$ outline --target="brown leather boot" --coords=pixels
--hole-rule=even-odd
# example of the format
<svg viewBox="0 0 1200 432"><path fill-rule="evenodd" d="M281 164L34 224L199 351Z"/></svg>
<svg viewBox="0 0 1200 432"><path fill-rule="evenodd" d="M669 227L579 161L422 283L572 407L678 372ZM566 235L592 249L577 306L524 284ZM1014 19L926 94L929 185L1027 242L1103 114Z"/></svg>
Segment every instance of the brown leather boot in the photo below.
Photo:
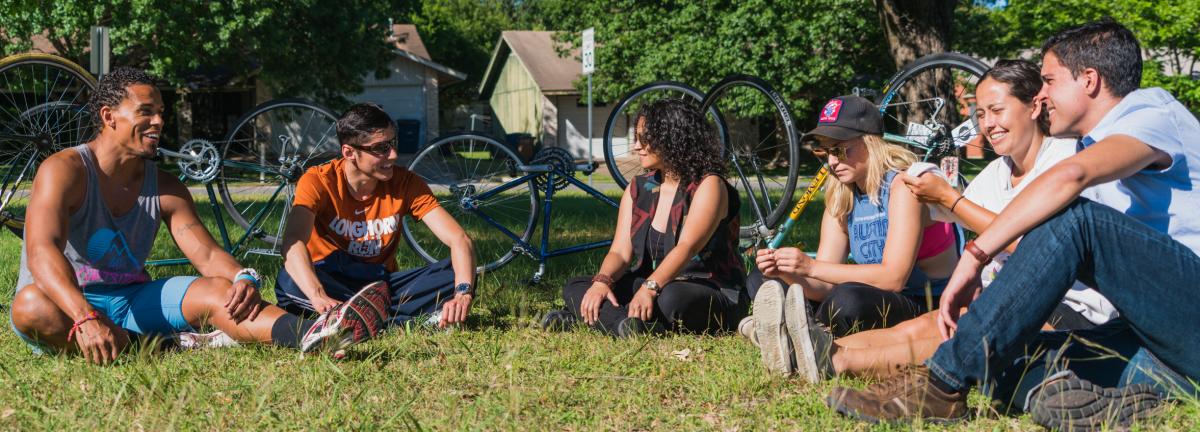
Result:
<svg viewBox="0 0 1200 432"><path fill-rule="evenodd" d="M875 423L902 420L910 420L919 418L931 423L944 423L962 420L967 417L967 392L946 393L933 384L928 369L924 366L911 366L901 370L895 375L861 390L838 387L833 390L827 400L827 404L840 414Z"/></svg>

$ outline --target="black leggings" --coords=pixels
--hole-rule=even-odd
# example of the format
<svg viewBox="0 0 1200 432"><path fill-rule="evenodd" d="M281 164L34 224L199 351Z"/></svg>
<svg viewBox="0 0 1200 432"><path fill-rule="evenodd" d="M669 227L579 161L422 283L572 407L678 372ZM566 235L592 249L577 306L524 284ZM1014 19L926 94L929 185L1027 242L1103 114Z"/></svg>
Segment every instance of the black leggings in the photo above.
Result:
<svg viewBox="0 0 1200 432"><path fill-rule="evenodd" d="M939 299L936 295L928 300L926 296L914 296L880 289L863 283L851 282L835 285L829 295L816 307L815 320L829 327L834 336L841 337L859 331L889 327L921 315L930 310L930 304L934 308L938 307Z"/></svg>
<svg viewBox="0 0 1200 432"><path fill-rule="evenodd" d="M707 281L671 281L664 285L655 300L652 321L657 321L674 330L702 333L709 333L733 329L746 313L749 301L733 302L714 283ZM612 290L620 306L614 306L607 300L602 301L599 309L598 320L592 327L615 336L617 326L628 314L628 305L646 277L627 274L614 282ZM579 318L583 297L592 285L591 277L577 277L567 281L563 289L564 301L571 312Z"/></svg>

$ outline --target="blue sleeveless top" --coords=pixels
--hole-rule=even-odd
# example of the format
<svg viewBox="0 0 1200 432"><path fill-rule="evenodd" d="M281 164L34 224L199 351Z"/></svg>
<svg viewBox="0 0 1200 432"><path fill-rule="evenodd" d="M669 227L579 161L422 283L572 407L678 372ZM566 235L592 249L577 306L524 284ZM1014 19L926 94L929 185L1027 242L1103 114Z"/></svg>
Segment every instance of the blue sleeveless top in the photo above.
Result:
<svg viewBox="0 0 1200 432"><path fill-rule="evenodd" d="M867 194L855 192L853 207L847 223L851 256L857 264L881 264L888 230L888 207L891 185L897 173L896 171L889 171L885 176L879 192L879 205L873 204ZM902 294L914 296L925 296L925 283L931 283L933 296L940 295L949 279L931 280L914 264Z"/></svg>

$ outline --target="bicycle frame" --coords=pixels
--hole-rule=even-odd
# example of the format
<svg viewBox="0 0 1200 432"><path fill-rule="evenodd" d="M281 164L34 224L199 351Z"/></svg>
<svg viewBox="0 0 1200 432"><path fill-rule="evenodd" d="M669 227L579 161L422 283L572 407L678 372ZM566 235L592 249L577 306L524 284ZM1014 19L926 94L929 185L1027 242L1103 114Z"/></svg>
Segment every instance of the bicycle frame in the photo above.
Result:
<svg viewBox="0 0 1200 432"><path fill-rule="evenodd" d="M268 210L288 184L286 180L280 182L279 186L275 188L265 206L250 220L250 227L236 242L232 240L223 215L212 180L204 182L209 201L209 206L214 217L219 234L222 247L228 253L233 254L247 244L250 239L261 231L257 227L265 217ZM265 174L281 174L278 170L265 168L260 165L234 161L221 160L222 166L234 166ZM165 266L189 264L190 260L186 258L169 258L147 261L146 266ZM192 156L164 149L158 149L161 154L172 157L190 159L196 159ZM180 175L180 181L185 181L189 178L185 175Z"/></svg>
<svg viewBox="0 0 1200 432"><path fill-rule="evenodd" d="M550 249L550 223L552 215L552 201L556 191L555 178L560 177L591 196L615 208L619 208L619 203L583 182L549 164L543 165L521 165L517 167L525 175L507 182L482 194L462 198L463 208L476 215L511 239L514 244L514 250L538 261L538 269L532 277L531 282L539 283L545 273L546 262L549 258L603 247L611 245L612 239L608 240L579 244L556 249ZM533 182L537 177L546 175L542 201L542 224L540 236L540 245L536 247L505 227L474 204L477 201L484 201L494 196L529 182ZM580 170L595 169L590 163L577 166Z"/></svg>

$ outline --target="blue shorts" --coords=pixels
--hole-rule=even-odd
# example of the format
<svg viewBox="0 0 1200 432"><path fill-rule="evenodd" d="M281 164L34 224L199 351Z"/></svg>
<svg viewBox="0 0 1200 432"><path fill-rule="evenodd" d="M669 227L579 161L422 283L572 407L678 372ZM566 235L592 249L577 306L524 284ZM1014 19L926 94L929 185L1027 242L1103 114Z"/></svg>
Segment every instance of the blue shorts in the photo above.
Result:
<svg viewBox="0 0 1200 432"><path fill-rule="evenodd" d="M119 285L92 285L85 288L84 295L89 304L116 324L136 336L164 336L186 331L194 331L182 313L182 303L189 286L198 278L194 276L177 276L139 284ZM12 324L10 314L10 325L18 336L36 353L53 352L53 349L19 332Z"/></svg>

